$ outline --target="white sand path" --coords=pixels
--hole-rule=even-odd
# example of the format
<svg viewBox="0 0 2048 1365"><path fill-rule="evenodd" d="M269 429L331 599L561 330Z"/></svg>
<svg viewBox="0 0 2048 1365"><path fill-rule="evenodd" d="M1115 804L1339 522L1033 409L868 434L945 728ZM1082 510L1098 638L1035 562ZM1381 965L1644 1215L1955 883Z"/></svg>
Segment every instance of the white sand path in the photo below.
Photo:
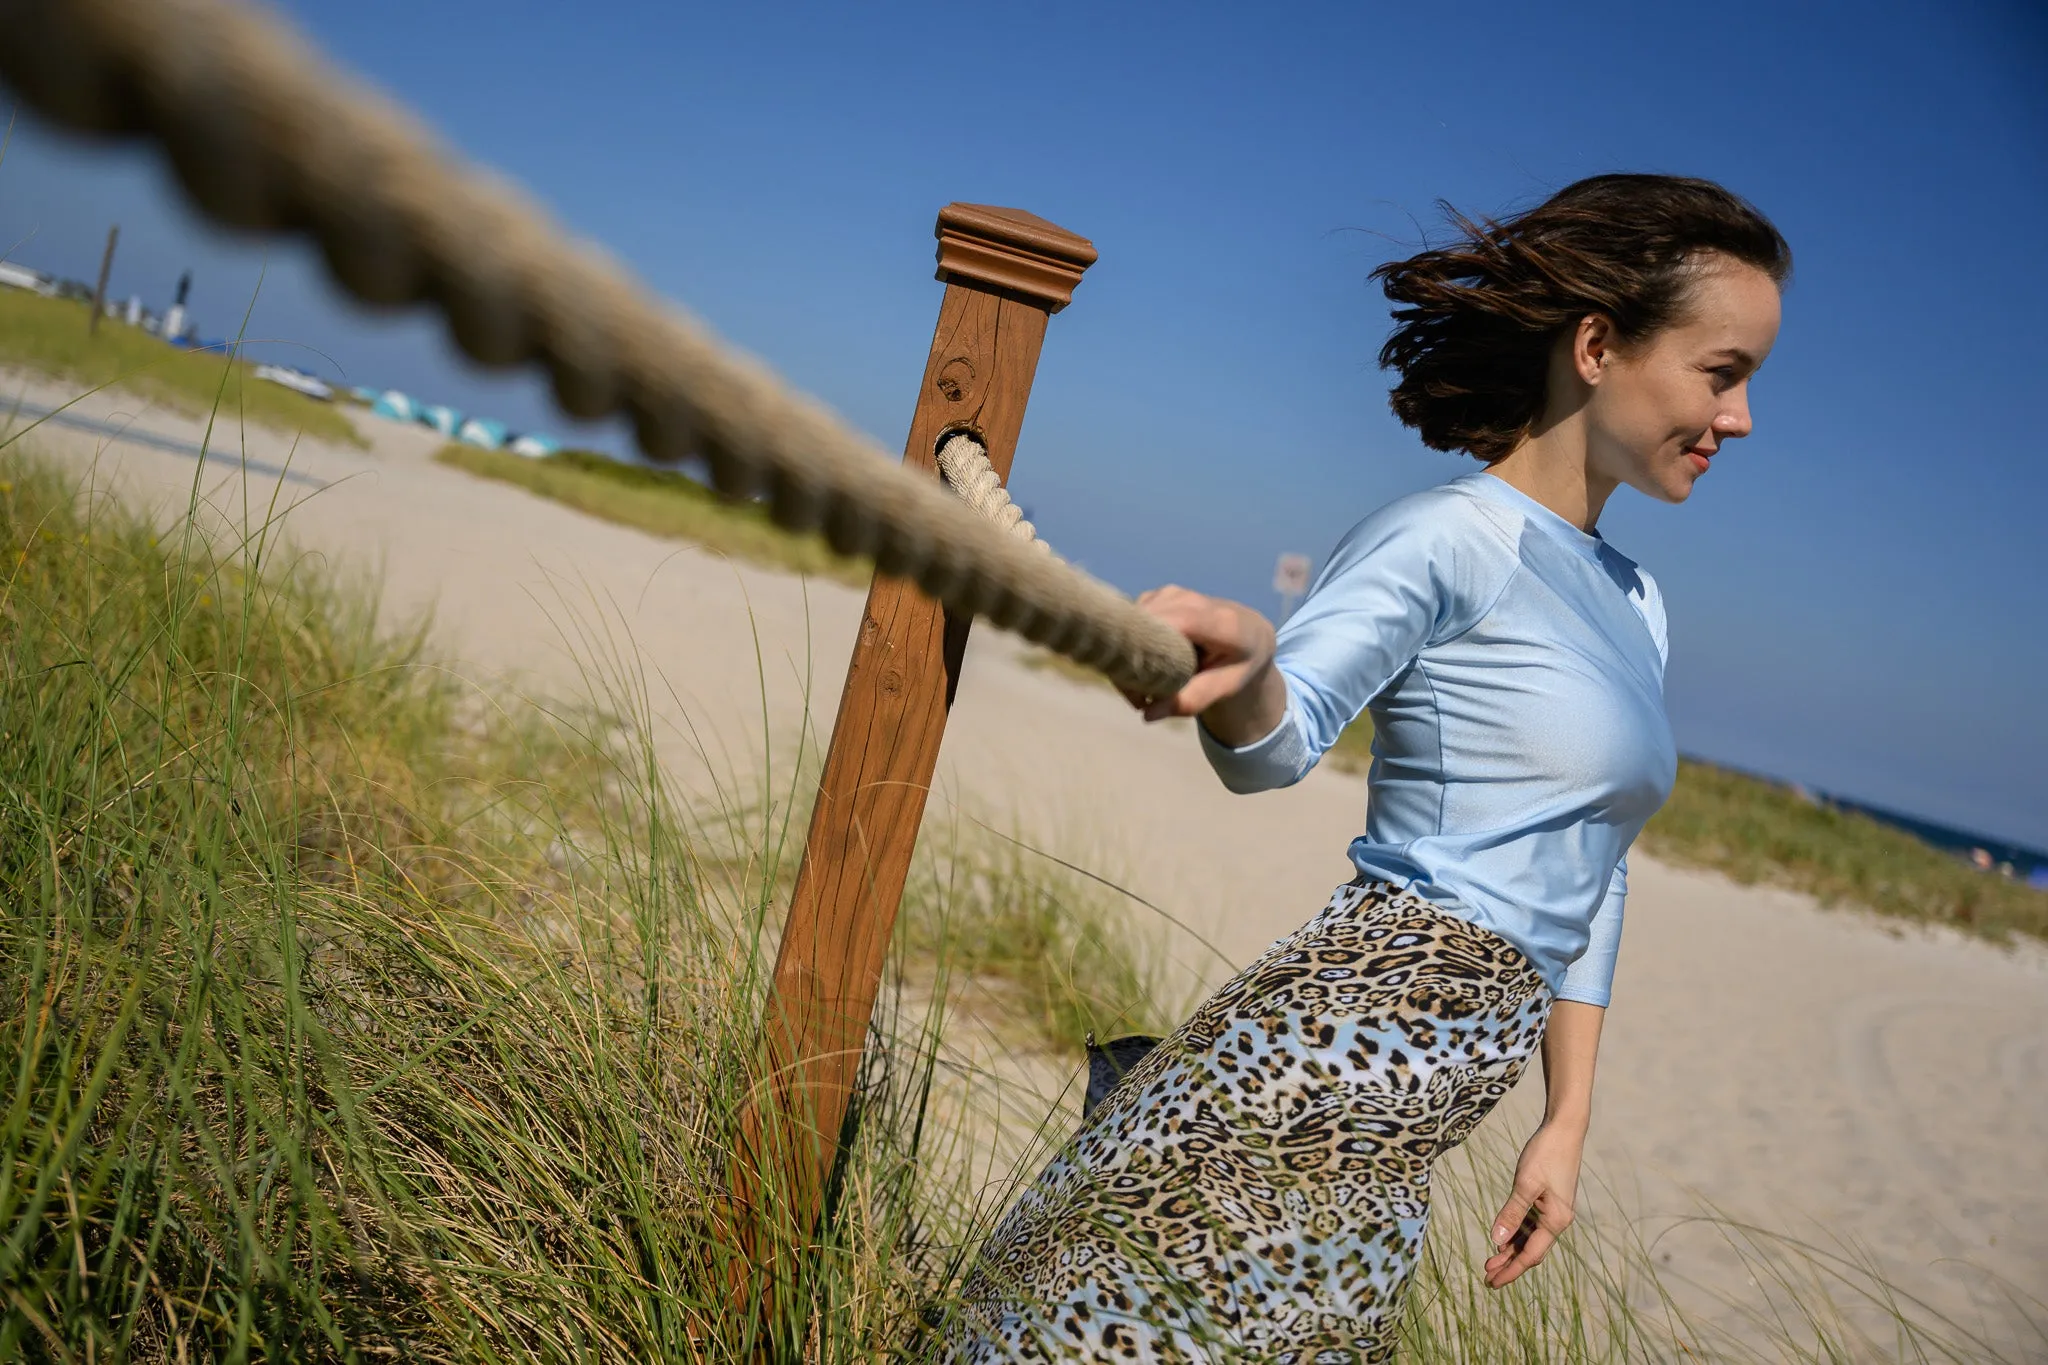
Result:
<svg viewBox="0 0 2048 1365"><path fill-rule="evenodd" d="M1589 1166L1653 1226L1707 1198L1723 1213L1806 1238L1831 1235L1865 1247L1891 1280L1971 1328L2043 1353L2048 1338L2026 1335L1969 1265L1985 1266L2025 1293L2048 1299L2048 953L1899 928L1639 856L1634 860L1627 936L1603 1050ZM558 627L615 610L651 670L670 760L687 782L696 759L690 733L733 745L733 767L747 769L766 726L786 745L808 701L817 724L829 725L863 594L846 587L741 567L432 463L433 433L365 418L368 452L247 431L248 455L301 473L282 487L293 542L351 567L381 569L387 605L399 612L435 611L439 644L473 674L574 689L582 673ZM1291 790L1245 799L1226 794L1210 776L1187 727L1143 727L1110 691L1023 666L1017 641L978 628L944 745L940 795L1106 874L1209 940L1213 955L1180 938L1179 959L1212 983L1308 916L1349 872L1343 849L1362 821L1363 780L1320 770ZM80 466L97 456L102 481L175 516L197 467L189 456L46 426L33 443ZM1683 1230L1657 1244L1664 1269L1742 1294L1745 1270L1713 1237ZM97 417L128 416L153 433L197 439L199 422L124 396L99 394L74 409ZM1530 1079L1493 1123L1518 1138L1540 1110L1540 1081ZM0 396L49 405L76 391L14 374ZM209 470L203 483L215 505L241 507L245 487L234 469ZM245 490L259 505L279 484L256 474Z"/></svg>

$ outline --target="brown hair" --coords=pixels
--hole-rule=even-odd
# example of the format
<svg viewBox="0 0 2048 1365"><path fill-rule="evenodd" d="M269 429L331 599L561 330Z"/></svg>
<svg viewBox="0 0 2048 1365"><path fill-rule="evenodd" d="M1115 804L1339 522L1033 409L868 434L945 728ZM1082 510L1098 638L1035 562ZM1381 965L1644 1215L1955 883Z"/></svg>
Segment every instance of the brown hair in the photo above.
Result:
<svg viewBox="0 0 2048 1365"><path fill-rule="evenodd" d="M1572 183L1535 208L1500 221L1476 222L1440 204L1460 237L1455 243L1378 267L1372 274L1394 304L1395 328L1380 352L1380 365L1401 375L1389 398L1395 415L1433 449L1467 451L1490 464L1511 452L1542 414L1550 352L1556 339L1590 313L1608 316L1624 343L1644 339L1680 319L1698 258L1712 252L1758 267L1782 287L1792 271L1789 245L1769 220L1751 204L1711 181L1651 174L1607 174Z"/></svg>

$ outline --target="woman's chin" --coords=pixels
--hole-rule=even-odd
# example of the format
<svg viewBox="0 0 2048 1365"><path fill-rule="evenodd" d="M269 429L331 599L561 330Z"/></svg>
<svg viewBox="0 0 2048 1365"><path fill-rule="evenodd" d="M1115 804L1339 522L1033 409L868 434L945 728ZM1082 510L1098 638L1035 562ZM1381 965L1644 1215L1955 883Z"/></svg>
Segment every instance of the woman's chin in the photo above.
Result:
<svg viewBox="0 0 2048 1365"><path fill-rule="evenodd" d="M1676 505L1685 502L1691 494L1697 477L1690 468L1668 467L1644 471L1642 475L1628 482L1639 492L1660 502Z"/></svg>

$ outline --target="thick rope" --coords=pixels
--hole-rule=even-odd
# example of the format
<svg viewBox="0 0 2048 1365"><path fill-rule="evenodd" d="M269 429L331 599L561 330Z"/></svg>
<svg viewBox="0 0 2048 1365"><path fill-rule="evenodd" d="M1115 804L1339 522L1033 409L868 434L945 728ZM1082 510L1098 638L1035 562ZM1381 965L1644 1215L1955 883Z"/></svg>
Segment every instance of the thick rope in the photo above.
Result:
<svg viewBox="0 0 2048 1365"><path fill-rule="evenodd" d="M936 461L943 476L956 495L979 515L1022 542L1031 544L1046 554L1052 554L1051 547L1038 537L1035 527L1014 503L988 458L984 447L969 434L956 433L942 442L936 454Z"/></svg>
<svg viewBox="0 0 2048 1365"><path fill-rule="evenodd" d="M508 187L462 165L396 107L345 79L276 21L234 0L0 0L0 75L45 116L81 131L148 136L161 144L193 201L215 220L237 228L301 232L317 241L337 282L362 301L390 306L426 300L445 316L456 344L484 365L542 364L563 410L582 418L629 412L643 453L665 464L701 456L717 489L735 496L763 495L776 521L792 529L820 529L838 551L872 557L879 571L907 578L954 610L972 613L1102 672L1128 691L1153 696L1174 692L1194 671L1187 640L1105 584L986 525L927 479L918 478L755 362L735 354L682 311L650 301L620 268L567 236Z"/></svg>

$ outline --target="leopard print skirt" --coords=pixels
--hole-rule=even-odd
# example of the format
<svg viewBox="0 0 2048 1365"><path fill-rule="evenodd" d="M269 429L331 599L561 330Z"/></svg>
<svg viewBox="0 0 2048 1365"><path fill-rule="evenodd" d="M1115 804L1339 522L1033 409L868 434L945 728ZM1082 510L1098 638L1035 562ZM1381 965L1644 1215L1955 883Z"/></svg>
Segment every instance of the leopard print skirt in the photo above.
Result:
<svg viewBox="0 0 2048 1365"><path fill-rule="evenodd" d="M1431 1162L1466 1138L1515 1082L1542 1035L1552 995L1526 957L1500 937L1389 883L1355 883L1339 888L1327 906L1208 999L1184 1025L1136 1064L1068 1147L1054 1158L995 1228L933 1342L931 1358L951 1362L1027 1360L1200 1361L1251 1358L1301 1365L1391 1359L1404 1291L1422 1250Z"/></svg>

